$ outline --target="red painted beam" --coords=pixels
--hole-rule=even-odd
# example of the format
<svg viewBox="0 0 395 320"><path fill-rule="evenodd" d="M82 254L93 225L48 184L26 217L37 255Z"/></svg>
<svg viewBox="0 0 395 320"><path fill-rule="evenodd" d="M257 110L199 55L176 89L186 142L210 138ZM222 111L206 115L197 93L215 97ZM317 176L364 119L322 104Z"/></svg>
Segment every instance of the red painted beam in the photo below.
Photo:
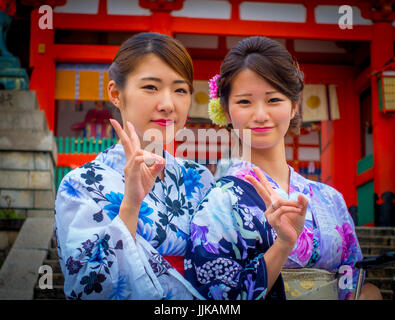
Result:
<svg viewBox="0 0 395 320"><path fill-rule="evenodd" d="M288 51L295 57L299 63L322 64L329 64L333 65L352 64L355 60L355 56L351 54L343 53L325 53L325 52L317 54L316 52L295 52L294 50L290 50L287 46ZM213 49L209 48L187 48L192 58L205 59L223 60L229 50L227 47L223 50L217 48Z"/></svg>
<svg viewBox="0 0 395 320"><path fill-rule="evenodd" d="M54 13L53 18L53 25L55 29L84 30L109 31L123 31L127 32L134 31L149 31L151 27L151 16L135 16L113 15L102 15L86 14Z"/></svg>
<svg viewBox="0 0 395 320"><path fill-rule="evenodd" d="M360 5L361 0L348 0L345 4L344 0L310 0L308 1L304 1L304 2L314 6L319 5L336 5L340 6L346 4L352 6L358 6L359 3ZM294 4L303 4L303 1L299 0L270 0L271 3L275 3ZM260 0L248 0L248 2L259 2L261 3L265 1Z"/></svg>
<svg viewBox="0 0 395 320"><path fill-rule="evenodd" d="M372 36L372 27L367 25L359 26L354 26L353 29L341 30L337 24L298 23L265 21L256 21L217 19L174 17L170 16L168 22L170 25L169 30L174 33L208 34L223 35L237 35L241 36L260 35L271 37L309 39L315 39L367 41L371 40ZM152 16L95 15L85 14L54 13L54 29L60 29L81 30L114 31L148 31L152 29L152 25L155 21Z"/></svg>
<svg viewBox="0 0 395 320"><path fill-rule="evenodd" d="M329 53L321 52L317 54L316 52L294 52L292 53L300 65L301 63L320 64L327 64L336 65L353 64L355 58L352 54L346 53Z"/></svg>
<svg viewBox="0 0 395 320"><path fill-rule="evenodd" d="M208 34L223 35L232 35L243 36L262 35L270 37L306 39L367 41L371 40L372 36L372 30L371 26L356 26L352 29L341 30L337 24L296 23L265 21L233 21L222 19L209 19L197 18L173 17L173 21L172 29L174 33Z"/></svg>
<svg viewBox="0 0 395 320"><path fill-rule="evenodd" d="M58 62L103 63L111 63L119 47L120 46L102 45L59 44L55 44L53 47L53 52L54 60ZM221 60L193 59L195 74L195 80L206 80L212 77L219 72Z"/></svg>
<svg viewBox="0 0 395 320"><path fill-rule="evenodd" d="M54 57L55 61L72 62L77 62L81 63L85 62L94 63L111 63L116 53L120 46L106 45L89 45L59 44L55 44L53 47Z"/></svg>
<svg viewBox="0 0 395 320"><path fill-rule="evenodd" d="M354 70L352 66L342 65L315 64L305 64L301 63L300 66L301 70L305 75L305 83L316 84L326 83L333 84L339 84L346 79L353 78L354 74Z"/></svg>

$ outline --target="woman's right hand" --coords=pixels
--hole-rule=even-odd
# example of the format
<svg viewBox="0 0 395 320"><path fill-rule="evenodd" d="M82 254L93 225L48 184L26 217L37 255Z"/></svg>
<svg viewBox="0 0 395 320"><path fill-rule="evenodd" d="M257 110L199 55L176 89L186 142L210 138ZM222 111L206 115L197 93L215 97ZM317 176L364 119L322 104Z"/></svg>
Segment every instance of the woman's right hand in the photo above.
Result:
<svg viewBox="0 0 395 320"><path fill-rule="evenodd" d="M127 121L127 130L124 130L116 120L109 119L118 136L124 149L126 159L126 163L124 168L125 190L119 214L122 220L124 221L132 235L135 236L137 227L138 215L142 201L152 189L155 183L156 178L164 168L165 162L164 158L152 153L141 149L141 144L133 125ZM152 164L151 166L146 164Z"/></svg>
<svg viewBox="0 0 395 320"><path fill-rule="evenodd" d="M268 222L277 233L277 241L290 250L293 248L304 227L305 215L307 210L308 200L300 194L297 201L284 199L275 192L267 179L261 170L255 167L253 169L259 179L259 181L252 176L248 175L245 177L254 187L265 203L266 207L265 216Z"/></svg>

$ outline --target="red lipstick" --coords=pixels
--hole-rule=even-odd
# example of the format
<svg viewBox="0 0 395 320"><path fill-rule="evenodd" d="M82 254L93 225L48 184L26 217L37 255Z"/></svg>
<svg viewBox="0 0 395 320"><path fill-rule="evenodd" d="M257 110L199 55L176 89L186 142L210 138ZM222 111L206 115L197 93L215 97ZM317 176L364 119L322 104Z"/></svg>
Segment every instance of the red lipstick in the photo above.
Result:
<svg viewBox="0 0 395 320"><path fill-rule="evenodd" d="M250 128L255 132L266 132L273 128L274 127L253 127L255 128Z"/></svg>
<svg viewBox="0 0 395 320"><path fill-rule="evenodd" d="M173 124L174 122L174 120L168 119L156 119L158 120L153 120L151 121L161 126L168 126Z"/></svg>

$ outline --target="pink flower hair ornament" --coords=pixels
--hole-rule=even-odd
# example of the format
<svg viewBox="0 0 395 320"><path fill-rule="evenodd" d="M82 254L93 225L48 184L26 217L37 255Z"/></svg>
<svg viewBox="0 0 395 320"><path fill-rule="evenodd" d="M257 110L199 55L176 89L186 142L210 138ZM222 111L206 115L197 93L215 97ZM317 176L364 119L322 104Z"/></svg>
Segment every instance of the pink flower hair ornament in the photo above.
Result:
<svg viewBox="0 0 395 320"><path fill-rule="evenodd" d="M225 126L228 124L225 113L224 109L220 103L220 99L217 95L218 90L217 81L220 76L219 77L219 73L209 80L209 93L210 99L209 103L208 108L209 117L213 123L219 126Z"/></svg>

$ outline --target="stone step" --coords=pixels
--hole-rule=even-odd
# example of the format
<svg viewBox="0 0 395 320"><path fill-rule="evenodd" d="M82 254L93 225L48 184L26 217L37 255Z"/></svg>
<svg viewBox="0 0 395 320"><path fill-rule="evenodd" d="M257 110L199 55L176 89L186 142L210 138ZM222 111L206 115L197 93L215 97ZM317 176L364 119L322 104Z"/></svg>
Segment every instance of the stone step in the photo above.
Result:
<svg viewBox="0 0 395 320"><path fill-rule="evenodd" d="M31 111L39 109L38 102L35 91L23 90L0 90L0 112L2 113L9 110Z"/></svg>
<svg viewBox="0 0 395 320"><path fill-rule="evenodd" d="M59 286L63 286L64 284L65 278L64 280L64 275L61 273L54 273L53 276L53 285Z"/></svg>
<svg viewBox="0 0 395 320"><path fill-rule="evenodd" d="M62 273L53 273L52 276L52 284L55 286L63 286L65 281L64 276ZM40 277L44 276L41 273L38 277L36 286L37 285L39 284ZM44 279L45 281L47 280L45 279ZM45 261L44 264L45 266Z"/></svg>
<svg viewBox="0 0 395 320"><path fill-rule="evenodd" d="M366 270L366 277L369 278L391 278L395 277L395 267L385 267L387 268L377 269L372 269Z"/></svg>
<svg viewBox="0 0 395 320"><path fill-rule="evenodd" d="M8 207L7 199L3 197L8 196L11 200L12 208L19 209L32 209L53 210L54 203L55 199L55 194L54 190L27 190L5 189L0 189L2 197L0 199L0 207ZM55 187L52 185L53 189Z"/></svg>
<svg viewBox="0 0 395 320"><path fill-rule="evenodd" d="M41 132L28 130L24 131L16 130L0 130L0 150L13 151L45 151L51 153L53 162L56 163L57 159L57 147L54 138L53 133L50 131Z"/></svg>
<svg viewBox="0 0 395 320"><path fill-rule="evenodd" d="M54 176L53 170L33 170L29 171L23 170L10 170L0 169L0 189L17 189L40 190L54 190Z"/></svg>
<svg viewBox="0 0 395 320"><path fill-rule="evenodd" d="M22 132L27 130L35 132L47 131L48 127L44 112L41 110L30 110L29 112L22 110L23 111L14 111L2 112L2 116L0 119L0 130L9 130L18 129Z"/></svg>
<svg viewBox="0 0 395 320"><path fill-rule="evenodd" d="M53 285L53 289L42 289L37 285L34 290L34 298L35 300L42 299L48 300L53 299L65 299L64 288L63 290L63 285Z"/></svg>
<svg viewBox="0 0 395 320"><path fill-rule="evenodd" d="M394 247L384 246L368 245L370 246L361 246L361 250L364 257L368 257L377 256L389 251L394 251Z"/></svg>
<svg viewBox="0 0 395 320"><path fill-rule="evenodd" d="M368 235L370 236L360 236L358 237L359 243L361 247L366 246L376 245L383 246L387 246L389 247L389 251L395 250L395 236L387 236L389 235L383 236L379 236L373 235L375 236Z"/></svg>
<svg viewBox="0 0 395 320"><path fill-rule="evenodd" d="M47 170L53 172L54 170L54 164L52 160L51 156L48 152L20 151L0 151L0 169L9 170Z"/></svg>
<svg viewBox="0 0 395 320"><path fill-rule="evenodd" d="M53 217L54 215L54 210L52 209L47 210L33 209L28 209L30 210L25 210L27 211L26 213L27 217Z"/></svg>
<svg viewBox="0 0 395 320"><path fill-rule="evenodd" d="M381 294L382 294L383 300L393 300L394 298L394 292L391 290L380 290Z"/></svg>
<svg viewBox="0 0 395 320"><path fill-rule="evenodd" d="M53 248L57 248L57 242L55 237L53 236L51 239L50 244L50 248L55 249Z"/></svg>
<svg viewBox="0 0 395 320"><path fill-rule="evenodd" d="M360 236L395 236L395 228L393 227L356 227L356 233L359 239Z"/></svg>
<svg viewBox="0 0 395 320"><path fill-rule="evenodd" d="M366 278L365 281L373 284L379 288L381 290L392 290L393 282L394 280L391 278Z"/></svg>
<svg viewBox="0 0 395 320"><path fill-rule="evenodd" d="M43 263L44 265L48 265L52 268L53 276L53 289L40 289L38 285L38 280L34 292L34 300L54 300L65 299L65 295L63 289L65 279L61 269L56 246L56 240L53 234L49 242L49 248L47 256Z"/></svg>
<svg viewBox="0 0 395 320"><path fill-rule="evenodd" d="M58 252L57 248L50 248L48 254L48 260L57 260L59 259Z"/></svg>
<svg viewBox="0 0 395 320"><path fill-rule="evenodd" d="M54 260L56 259L51 260L47 259L45 261L44 259L43 265L47 265L51 267L52 269L53 274L59 273L60 275L62 272L61 267L58 259Z"/></svg>

